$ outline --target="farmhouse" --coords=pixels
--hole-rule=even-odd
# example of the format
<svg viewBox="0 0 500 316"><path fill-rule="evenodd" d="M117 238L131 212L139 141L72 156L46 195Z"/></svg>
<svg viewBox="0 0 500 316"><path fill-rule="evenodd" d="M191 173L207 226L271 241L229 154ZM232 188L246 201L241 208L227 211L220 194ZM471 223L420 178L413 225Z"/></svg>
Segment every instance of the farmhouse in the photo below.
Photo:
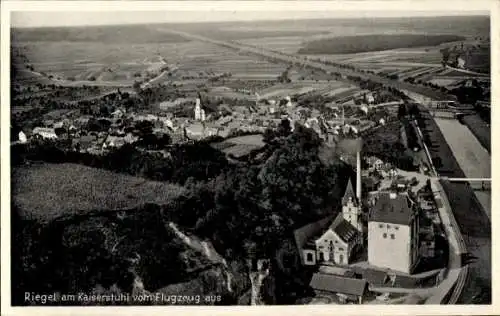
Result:
<svg viewBox="0 0 500 316"><path fill-rule="evenodd" d="M405 273L411 273L418 261L419 227L418 213L415 204L406 193L384 192L380 192L376 198L375 204L371 210L369 215L368 226L368 262L372 265L389 269Z"/></svg>

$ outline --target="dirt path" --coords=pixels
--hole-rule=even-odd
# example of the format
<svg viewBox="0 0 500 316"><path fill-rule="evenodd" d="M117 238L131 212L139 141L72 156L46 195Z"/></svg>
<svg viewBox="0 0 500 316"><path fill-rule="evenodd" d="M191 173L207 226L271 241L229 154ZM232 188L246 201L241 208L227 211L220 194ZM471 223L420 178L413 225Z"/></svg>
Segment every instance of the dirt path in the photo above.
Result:
<svg viewBox="0 0 500 316"><path fill-rule="evenodd" d="M224 271L226 275L226 284L228 292L232 292L232 286L231 282L233 278L229 270L226 260L219 254L216 251L211 243L207 241L200 241L197 237L193 236L188 236L178 229L175 223L169 222L168 226L175 234L178 238L182 240L185 245L194 250L201 253L209 260L215 264L220 264L224 267Z"/></svg>

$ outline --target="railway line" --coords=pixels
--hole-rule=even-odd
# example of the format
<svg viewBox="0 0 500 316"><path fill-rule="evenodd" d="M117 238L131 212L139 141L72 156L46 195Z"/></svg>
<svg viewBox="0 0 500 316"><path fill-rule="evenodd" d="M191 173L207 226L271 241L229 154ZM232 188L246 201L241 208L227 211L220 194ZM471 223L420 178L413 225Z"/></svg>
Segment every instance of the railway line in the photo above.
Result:
<svg viewBox="0 0 500 316"><path fill-rule="evenodd" d="M377 83L400 90L406 90L414 92L436 100L449 100L450 97L445 93L440 92L427 87L418 86L405 82L382 77L378 75L340 67L332 65L319 61L315 61L294 55L281 52L275 52L263 48L259 48L234 41L229 42L217 40L198 35L177 30L161 28L161 31L177 34L188 39L201 41L220 46L241 52L248 53L265 58L298 65L317 70L323 71L329 73L339 73L347 79L347 76L355 76L370 80Z"/></svg>

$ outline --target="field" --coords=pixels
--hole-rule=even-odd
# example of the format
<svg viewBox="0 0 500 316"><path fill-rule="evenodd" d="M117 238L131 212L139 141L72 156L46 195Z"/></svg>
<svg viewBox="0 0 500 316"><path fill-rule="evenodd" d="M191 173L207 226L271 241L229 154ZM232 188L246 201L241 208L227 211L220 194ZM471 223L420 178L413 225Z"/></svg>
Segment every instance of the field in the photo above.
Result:
<svg viewBox="0 0 500 316"><path fill-rule="evenodd" d="M277 84L272 87L261 90L259 93L262 98L281 97L291 96L297 94L301 94L313 91L320 93L338 88L345 85L344 83L340 82L322 82L300 81L284 84Z"/></svg>
<svg viewBox="0 0 500 316"><path fill-rule="evenodd" d="M329 50L327 55L319 55L320 51L314 51L314 57L323 59L348 63L360 69L375 71L384 74L414 70L411 76L424 76L435 71L432 67L440 67L439 47L408 48L418 44L432 45L444 41L457 39L451 31L469 38L488 33L489 19L484 17L446 17L448 18L368 19L291 20L280 21L234 22L183 24L164 24L94 27L86 28L84 33L81 27L62 28L14 29L11 35L13 48L22 52L35 70L29 71L22 67L23 61L13 61L20 65L16 80L20 83L56 83L62 85L82 85L131 86L135 80L156 84L171 81L180 82L197 79L206 80L209 76L231 73L232 79L251 80L273 80L285 70L285 65L275 64L209 44L196 41L189 41L168 31L176 29L223 40L239 41L245 44L291 53L307 49L304 45L308 41L323 43L334 38L333 52ZM481 56L473 58L473 67L484 67ZM370 53L344 54L331 54L339 51L350 52L361 50L370 50ZM389 51L371 51L392 48L394 43L403 47ZM168 71L160 74L161 67L168 67ZM377 45L369 47L369 39ZM420 34L441 34L436 37ZM348 42L353 46L346 47L342 42ZM313 76L312 80L327 80ZM378 47L378 42L388 47ZM352 43L352 38L357 39L357 43Z"/></svg>
<svg viewBox="0 0 500 316"><path fill-rule="evenodd" d="M11 42L83 42L122 43L128 44L135 43L179 43L188 41L184 38L174 34L158 31L155 27L148 25L110 25L106 26L93 26L71 27L55 27L47 28L43 27L37 28L14 28L11 32Z"/></svg>
<svg viewBox="0 0 500 316"><path fill-rule="evenodd" d="M254 150L262 148L266 144L264 144L262 135L259 134L255 135L249 135L236 137L227 139L222 142L212 144L213 147L220 150L226 154L236 157L241 157L245 156L249 154Z"/></svg>
<svg viewBox="0 0 500 316"><path fill-rule="evenodd" d="M167 204L184 191L181 187L166 183L151 181L139 178L74 164L50 164L44 163L12 169L12 202L20 211L23 218L31 218L39 220L49 220L63 215L80 214L95 210L107 210L131 208L150 203Z"/></svg>

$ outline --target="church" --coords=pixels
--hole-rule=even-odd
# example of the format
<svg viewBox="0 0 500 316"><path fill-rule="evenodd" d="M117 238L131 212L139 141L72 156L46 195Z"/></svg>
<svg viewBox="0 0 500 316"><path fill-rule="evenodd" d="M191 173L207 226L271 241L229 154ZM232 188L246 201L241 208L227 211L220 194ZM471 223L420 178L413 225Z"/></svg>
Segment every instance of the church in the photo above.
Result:
<svg viewBox="0 0 500 316"><path fill-rule="evenodd" d="M358 248L363 246L364 235L362 219L361 196L361 170L360 155L358 152L357 161L357 179L356 192L355 194L351 180L349 179L342 201L342 211L333 220L326 230L320 230L318 235L312 236L306 243L302 249L302 253L305 265L314 265L328 262L333 264L346 265L350 263L353 255Z"/></svg>
<svg viewBox="0 0 500 316"><path fill-rule="evenodd" d="M341 202L342 210L335 217L331 216L309 224L297 229L294 233L302 264L310 266L330 264L343 266L351 264L357 251L365 246L364 242L366 237L367 263L372 266L411 274L419 261L419 214L417 204L411 199L407 193L384 191L376 193L367 218L368 223L364 223L361 190L361 173L360 152L357 153L356 191L353 187L353 182L349 180Z"/></svg>
<svg viewBox="0 0 500 316"><path fill-rule="evenodd" d="M306 265L314 265L329 262L334 264L345 265L349 264L354 253L363 243L363 226L361 222L361 210L358 198L355 197L350 179L342 201L342 212L338 214L326 230L321 235L313 237L308 241L303 249L304 260Z"/></svg>

